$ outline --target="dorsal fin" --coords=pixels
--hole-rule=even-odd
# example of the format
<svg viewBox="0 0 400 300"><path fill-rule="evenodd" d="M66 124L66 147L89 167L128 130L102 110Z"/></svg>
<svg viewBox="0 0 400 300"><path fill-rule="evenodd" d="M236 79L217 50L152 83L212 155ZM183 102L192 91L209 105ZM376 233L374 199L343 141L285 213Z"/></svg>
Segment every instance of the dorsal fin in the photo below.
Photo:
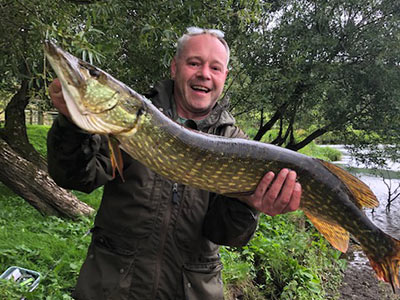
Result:
<svg viewBox="0 0 400 300"><path fill-rule="evenodd" d="M368 186L363 182L356 177L349 173L343 169L331 163L321 160L320 161L321 163L341 180L348 189L353 196L353 200L356 205L360 208L366 207L367 208L373 208L379 206L379 202L374 194Z"/></svg>
<svg viewBox="0 0 400 300"><path fill-rule="evenodd" d="M340 226L331 222L327 221L315 216L308 211L304 210L304 212L308 218L316 228L330 243L333 247L340 251L344 253L346 252L348 248L349 238L349 234L347 230Z"/></svg>

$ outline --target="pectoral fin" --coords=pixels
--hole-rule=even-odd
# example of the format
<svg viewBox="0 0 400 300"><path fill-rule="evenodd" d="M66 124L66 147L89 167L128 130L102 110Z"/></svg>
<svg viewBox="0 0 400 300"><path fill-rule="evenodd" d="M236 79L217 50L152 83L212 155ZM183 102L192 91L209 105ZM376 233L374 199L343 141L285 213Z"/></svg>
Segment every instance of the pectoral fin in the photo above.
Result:
<svg viewBox="0 0 400 300"><path fill-rule="evenodd" d="M121 151L120 149L118 140L113 137L114 136L109 136L108 143L109 144L110 156L113 172L113 178L115 178L115 170L117 169L123 182L125 181L123 175L123 161Z"/></svg>

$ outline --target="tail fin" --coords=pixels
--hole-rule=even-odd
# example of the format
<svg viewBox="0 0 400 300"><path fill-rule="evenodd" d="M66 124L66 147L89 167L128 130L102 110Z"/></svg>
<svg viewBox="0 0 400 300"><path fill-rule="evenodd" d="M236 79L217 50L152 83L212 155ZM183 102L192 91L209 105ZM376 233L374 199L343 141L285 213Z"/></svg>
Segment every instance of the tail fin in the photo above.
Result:
<svg viewBox="0 0 400 300"><path fill-rule="evenodd" d="M393 244L393 248L391 253L381 258L373 257L372 255L368 255L368 251L365 251L372 267L377 275L378 279L382 280L391 284L394 293L396 293L396 288L400 288L399 276L400 258L400 241L393 238L387 235L388 239L390 239Z"/></svg>

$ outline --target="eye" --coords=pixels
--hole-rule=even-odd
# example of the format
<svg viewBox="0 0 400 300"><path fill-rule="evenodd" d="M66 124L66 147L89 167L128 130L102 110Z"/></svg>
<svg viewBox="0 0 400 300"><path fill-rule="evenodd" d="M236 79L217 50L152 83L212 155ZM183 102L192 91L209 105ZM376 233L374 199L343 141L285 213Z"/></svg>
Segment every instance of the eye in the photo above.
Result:
<svg viewBox="0 0 400 300"><path fill-rule="evenodd" d="M192 62L188 62L189 65L195 67L199 65L199 63L195 61L190 61Z"/></svg>
<svg viewBox="0 0 400 300"><path fill-rule="evenodd" d="M215 71L220 71L223 69L218 65L214 66L212 66L211 69Z"/></svg>
<svg viewBox="0 0 400 300"><path fill-rule="evenodd" d="M98 78L100 76L101 72L98 70L94 68L90 68L89 70L89 74L93 77Z"/></svg>

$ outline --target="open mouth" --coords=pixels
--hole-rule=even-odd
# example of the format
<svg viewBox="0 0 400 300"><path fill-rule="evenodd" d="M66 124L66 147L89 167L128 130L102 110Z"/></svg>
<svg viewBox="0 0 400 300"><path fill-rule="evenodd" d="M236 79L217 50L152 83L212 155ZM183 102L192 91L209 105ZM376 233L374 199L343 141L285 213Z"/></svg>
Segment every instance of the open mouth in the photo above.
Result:
<svg viewBox="0 0 400 300"><path fill-rule="evenodd" d="M200 85L193 85L190 87L194 90L198 92L208 93L212 90L211 89Z"/></svg>

